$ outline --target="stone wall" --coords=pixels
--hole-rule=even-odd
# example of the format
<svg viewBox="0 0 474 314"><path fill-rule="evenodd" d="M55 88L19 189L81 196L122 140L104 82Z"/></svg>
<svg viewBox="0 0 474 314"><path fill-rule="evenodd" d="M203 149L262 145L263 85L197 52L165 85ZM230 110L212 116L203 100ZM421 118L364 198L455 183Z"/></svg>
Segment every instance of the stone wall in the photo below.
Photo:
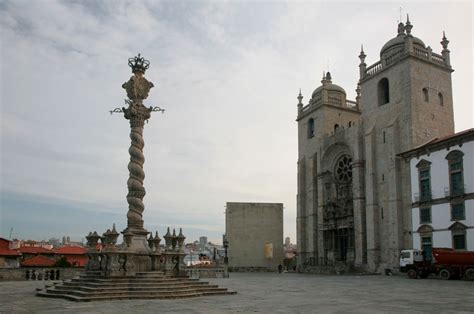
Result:
<svg viewBox="0 0 474 314"><path fill-rule="evenodd" d="M43 274L45 270L52 271L50 270L59 271L59 280L70 279L78 275L84 271L84 268L80 267L63 268L47 267L22 267L20 268L14 268L16 269L8 268L0 268L0 281L14 281L29 280L27 273L29 270L30 272L34 270L37 273L41 273Z"/></svg>
<svg viewBox="0 0 474 314"><path fill-rule="evenodd" d="M229 242L228 256L229 258L229 267L237 268L266 268L276 272L278 265L283 263L283 203L227 203L226 214L226 235ZM266 258L265 253L265 248L270 242L273 247L273 258Z"/></svg>

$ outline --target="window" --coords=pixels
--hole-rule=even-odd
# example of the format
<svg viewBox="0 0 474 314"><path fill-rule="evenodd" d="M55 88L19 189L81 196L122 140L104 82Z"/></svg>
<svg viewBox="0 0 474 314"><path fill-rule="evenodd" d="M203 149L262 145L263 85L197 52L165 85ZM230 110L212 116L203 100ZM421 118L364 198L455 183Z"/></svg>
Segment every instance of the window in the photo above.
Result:
<svg viewBox="0 0 474 314"><path fill-rule="evenodd" d="M454 197L459 196L464 194L463 170L463 152L456 150L451 152L445 157L448 161L450 184L450 196Z"/></svg>
<svg viewBox="0 0 474 314"><path fill-rule="evenodd" d="M315 129L315 125L313 117L308 120L307 129L307 137L310 138L314 137Z"/></svg>
<svg viewBox="0 0 474 314"><path fill-rule="evenodd" d="M460 250L466 250L467 247L466 242L466 229L467 227L463 224L459 222L456 222L448 228L451 230L452 236L452 245L453 249Z"/></svg>
<svg viewBox="0 0 474 314"><path fill-rule="evenodd" d="M421 239L421 248L423 251L424 256L426 260L430 261L432 258L432 237L430 236L423 236Z"/></svg>
<svg viewBox="0 0 474 314"><path fill-rule="evenodd" d="M457 250L465 250L466 248L466 243L465 234L454 234L453 237L453 248Z"/></svg>
<svg viewBox="0 0 474 314"><path fill-rule="evenodd" d="M334 126L334 133L336 133L338 131L339 127L338 123L337 125L336 123Z"/></svg>
<svg viewBox="0 0 474 314"><path fill-rule="evenodd" d="M343 156L339 158L338 162L336 163L335 172L335 176L337 181L341 183L350 183L352 180L352 159L351 157L347 155L343 155Z"/></svg>
<svg viewBox="0 0 474 314"><path fill-rule="evenodd" d="M387 78L384 78L380 80L378 84L378 95L379 105L383 105L389 103L390 99L389 94L389 82Z"/></svg>
<svg viewBox="0 0 474 314"><path fill-rule="evenodd" d="M438 95L439 105L442 106L444 105L444 101L442 93L438 93Z"/></svg>
<svg viewBox="0 0 474 314"><path fill-rule="evenodd" d="M428 90L427 88L423 88L422 90L423 94L423 98L425 102L429 102L429 97Z"/></svg>
<svg viewBox="0 0 474 314"><path fill-rule="evenodd" d="M429 207L425 208L420 208L420 224L427 223L431 223L431 208Z"/></svg>
<svg viewBox="0 0 474 314"><path fill-rule="evenodd" d="M384 130L383 133L383 143L386 143L386 134Z"/></svg>
<svg viewBox="0 0 474 314"><path fill-rule="evenodd" d="M430 167L431 163L430 162L423 159L417 164L419 179L419 201L426 201L431 200L431 196Z"/></svg>
<svg viewBox="0 0 474 314"><path fill-rule="evenodd" d="M459 220L464 220L465 218L465 212L464 203L458 203L456 204L451 204L451 219L452 221Z"/></svg>

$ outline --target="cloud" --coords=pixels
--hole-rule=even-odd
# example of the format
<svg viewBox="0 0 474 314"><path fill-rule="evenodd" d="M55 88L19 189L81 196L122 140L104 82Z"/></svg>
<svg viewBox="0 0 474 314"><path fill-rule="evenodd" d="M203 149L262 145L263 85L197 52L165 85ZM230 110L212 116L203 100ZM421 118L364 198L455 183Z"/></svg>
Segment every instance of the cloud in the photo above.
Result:
<svg viewBox="0 0 474 314"><path fill-rule="evenodd" d="M121 86L131 76L126 60L140 52L152 62L146 76L156 84L145 104L167 108L165 115L154 114L145 128L145 212L146 222L161 228L168 225L189 227L191 236L212 235L218 242L225 228L223 211L226 201L284 202L285 206L285 233L295 239L297 134L296 123L296 95L301 86L306 103L329 64L335 82L346 89L349 98L353 98L358 75L358 53L362 42L370 63L376 62L380 47L395 35L398 6L390 3L267 2L115 1L19 1L0 2L1 70L1 180L2 202L12 192L30 199L31 203L20 203L23 211L33 206L38 195L49 199L46 203L80 212L85 208L94 208L94 219L105 219L99 227L108 227L111 218L120 217L124 222L127 205L125 201L129 138L129 124L121 115L109 115L109 110L122 106L125 93ZM441 32L445 29L451 42L456 123L458 130L472 126L472 57L472 4L420 3L406 4L414 27L413 32L438 52ZM32 220L22 224L14 213L3 216L9 219L4 226L18 224L14 229L24 233L41 228ZM50 229L51 236L59 236L67 230L66 216L61 229ZM44 205L41 209L48 218L61 214ZM85 234L89 229L85 220L76 234ZM10 201L11 208L18 208L21 196ZM118 209L117 216L107 216L111 209ZM45 233L38 232L38 236L50 237ZM83 205L85 200L94 206Z"/></svg>

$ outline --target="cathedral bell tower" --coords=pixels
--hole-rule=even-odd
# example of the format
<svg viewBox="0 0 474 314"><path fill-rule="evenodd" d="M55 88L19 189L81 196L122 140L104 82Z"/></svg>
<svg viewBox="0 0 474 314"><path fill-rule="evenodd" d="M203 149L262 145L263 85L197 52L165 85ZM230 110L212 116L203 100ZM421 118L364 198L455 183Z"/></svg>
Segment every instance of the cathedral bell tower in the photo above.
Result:
<svg viewBox="0 0 474 314"><path fill-rule="evenodd" d="M410 238L407 230L411 230L410 210L411 206L410 185L410 174L408 165L398 159L397 154L411 149L435 138L454 134L454 127L451 74L453 70L450 63L449 42L443 33L441 54L434 53L431 47L425 45L423 41L412 34L413 27L407 15L406 24L399 23L396 36L387 42L380 51L380 60L369 66L365 63L366 55L361 48L359 70L360 74L359 83L361 91L360 102L361 117L363 122L363 138L365 154L366 179L367 247L369 265L377 269L396 265L400 250L411 246Z"/></svg>

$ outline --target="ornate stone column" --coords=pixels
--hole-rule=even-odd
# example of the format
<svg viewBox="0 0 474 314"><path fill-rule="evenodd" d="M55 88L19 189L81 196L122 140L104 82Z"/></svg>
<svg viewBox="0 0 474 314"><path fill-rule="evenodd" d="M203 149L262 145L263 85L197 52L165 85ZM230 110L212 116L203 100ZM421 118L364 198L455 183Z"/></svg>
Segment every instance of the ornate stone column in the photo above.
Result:
<svg viewBox="0 0 474 314"><path fill-rule="evenodd" d="M143 199L146 193L143 184L145 176L143 165L145 160L143 152L144 145L143 132L145 122L150 118L151 111L165 111L158 107L147 107L143 104L143 100L147 98L150 90L154 85L144 77L145 71L149 68L150 62L139 55L128 60L128 64L132 70L133 76L121 86L126 90L128 99L124 100L128 107L117 108L110 113L124 113L124 117L129 120L131 129L130 134L131 144L129 149L130 161L128 165L129 175L127 182L128 191L127 198L128 205L127 220L127 227L122 233L127 236L126 242L127 242L126 248L128 252L148 254L151 251L146 238L149 232L144 228L143 214L144 208ZM143 267L138 267L139 271Z"/></svg>

